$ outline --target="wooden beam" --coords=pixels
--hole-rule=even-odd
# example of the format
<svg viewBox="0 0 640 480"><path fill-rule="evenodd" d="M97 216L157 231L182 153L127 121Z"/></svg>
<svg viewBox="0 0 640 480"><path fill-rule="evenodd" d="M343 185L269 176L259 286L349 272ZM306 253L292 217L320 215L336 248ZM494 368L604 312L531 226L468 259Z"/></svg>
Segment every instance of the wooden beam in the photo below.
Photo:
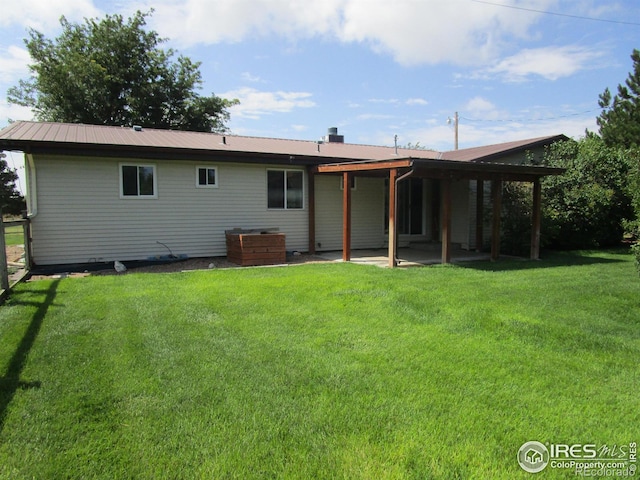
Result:
<svg viewBox="0 0 640 480"><path fill-rule="evenodd" d="M395 168L411 167L413 162L411 159L400 159L398 160L381 161L353 162L346 164L342 163L338 164L325 164L317 166L317 173L338 173L358 171L385 170Z"/></svg>
<svg viewBox="0 0 640 480"><path fill-rule="evenodd" d="M484 218L484 180L476 180L476 231L475 240L476 246L475 248L477 252L481 252L483 248L484 234L483 230Z"/></svg>
<svg viewBox="0 0 640 480"><path fill-rule="evenodd" d="M492 182L492 225L491 248L491 260L494 261L498 259L500 251L500 246L501 240L500 233L502 194L502 180L498 179L494 179Z"/></svg>
<svg viewBox="0 0 640 480"><path fill-rule="evenodd" d="M442 233L442 264L449 264L451 261L451 248L452 210L451 179L443 179L441 182L442 208L443 206L441 231Z"/></svg>
<svg viewBox="0 0 640 480"><path fill-rule="evenodd" d="M351 190L350 186L352 173L348 172L344 172L343 175L343 261L350 261L351 247Z"/></svg>
<svg viewBox="0 0 640 480"><path fill-rule="evenodd" d="M308 252L312 255L316 253L315 226L315 176L311 168L307 168L308 192Z"/></svg>
<svg viewBox="0 0 640 480"><path fill-rule="evenodd" d="M396 189L397 169L391 169L389 176L389 207L388 230L388 266L393 269L396 266L397 250L397 224Z"/></svg>
<svg viewBox="0 0 640 480"><path fill-rule="evenodd" d="M533 183L533 194L532 217L531 246L531 250L530 255L531 259L535 260L539 260L541 222L541 184L540 179L536 179Z"/></svg>

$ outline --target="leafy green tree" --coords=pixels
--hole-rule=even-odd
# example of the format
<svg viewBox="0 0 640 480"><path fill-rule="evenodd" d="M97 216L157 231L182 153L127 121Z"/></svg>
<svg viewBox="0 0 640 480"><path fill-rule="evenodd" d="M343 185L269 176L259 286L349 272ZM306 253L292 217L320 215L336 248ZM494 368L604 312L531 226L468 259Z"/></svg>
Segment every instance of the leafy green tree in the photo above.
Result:
<svg viewBox="0 0 640 480"><path fill-rule="evenodd" d="M41 33L31 28L25 42L33 63L30 68L33 75L8 91L8 99L10 103L31 107L39 120L61 122L114 125L139 125L160 128L201 131L226 131L229 114L227 108L237 104L238 100L228 100L216 96L202 97L195 92L203 85L199 69L201 64L181 55L173 62L175 52L171 49L164 50L159 46L164 42L155 31L145 31L146 19L151 13L138 12L126 21L119 15L107 16L101 20L85 20L84 24L72 24L62 17L60 21L63 31L55 40L48 39Z"/></svg>
<svg viewBox="0 0 640 480"><path fill-rule="evenodd" d="M628 178L632 165L626 151L607 146L599 136L591 134L579 141L558 142L548 149L545 156L545 164L552 166L563 167L567 169L564 175L547 177L543 182L543 239L551 246L559 248L586 248L618 245L623 238L625 221L633 218L632 200L629 189Z"/></svg>
<svg viewBox="0 0 640 480"><path fill-rule="evenodd" d="M600 130L600 134L607 145L625 148L640 146L640 51L635 48L631 56L633 63L633 70L623 85L619 83L617 93L614 97L608 87L599 97L599 105L603 110L597 120Z"/></svg>
<svg viewBox="0 0 640 480"><path fill-rule="evenodd" d="M507 254L521 256L526 256L530 250L531 233L532 197L532 187L530 183L512 182L505 182L502 189L501 234L501 251ZM491 214L491 210L489 205L487 208L487 219Z"/></svg>
<svg viewBox="0 0 640 480"><path fill-rule="evenodd" d="M16 181L18 180L18 176L15 170L10 168L9 167L4 154L0 153L0 207L2 207L3 214L19 215L26 207L25 201L23 197L17 190Z"/></svg>

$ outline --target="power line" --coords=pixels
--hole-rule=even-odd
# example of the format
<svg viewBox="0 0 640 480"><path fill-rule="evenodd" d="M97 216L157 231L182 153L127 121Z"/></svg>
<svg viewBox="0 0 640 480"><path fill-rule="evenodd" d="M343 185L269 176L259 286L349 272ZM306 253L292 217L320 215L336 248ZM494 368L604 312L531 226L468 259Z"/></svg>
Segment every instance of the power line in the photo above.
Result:
<svg viewBox="0 0 640 480"><path fill-rule="evenodd" d="M511 119L475 119L462 116L459 117L460 119L471 122L503 122L507 123L530 122L535 122L553 120L583 115L590 113L596 112L601 110L595 110L590 110L562 115L558 115L540 118L533 118Z"/></svg>
<svg viewBox="0 0 640 480"><path fill-rule="evenodd" d="M470 0L476 3L480 3L495 6L543 14L572 18L576 19L602 22L625 25L640 26L640 23L598 18L553 12L511 5L502 4L481 0Z"/></svg>

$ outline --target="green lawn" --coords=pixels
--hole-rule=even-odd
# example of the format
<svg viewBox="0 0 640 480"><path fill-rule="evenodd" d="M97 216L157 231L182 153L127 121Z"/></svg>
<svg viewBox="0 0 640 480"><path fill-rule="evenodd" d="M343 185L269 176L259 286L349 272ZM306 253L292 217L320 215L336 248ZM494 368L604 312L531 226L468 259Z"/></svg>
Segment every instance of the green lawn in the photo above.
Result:
<svg viewBox="0 0 640 480"><path fill-rule="evenodd" d="M535 475L522 471L515 458L524 441L621 445L640 440L640 282L630 255L620 252L555 254L540 262L518 261L390 270L351 264L324 264L163 274L132 274L32 282L18 286L0 314L0 478L208 479L298 478L302 479L469 478L575 478L574 473L548 469Z"/></svg>

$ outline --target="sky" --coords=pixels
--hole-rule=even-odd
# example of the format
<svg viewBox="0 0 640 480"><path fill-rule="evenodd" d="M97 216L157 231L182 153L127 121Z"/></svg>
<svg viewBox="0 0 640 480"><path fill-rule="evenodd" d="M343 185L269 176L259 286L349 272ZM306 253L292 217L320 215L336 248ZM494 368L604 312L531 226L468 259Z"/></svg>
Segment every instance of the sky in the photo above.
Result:
<svg viewBox="0 0 640 480"><path fill-rule="evenodd" d="M460 148L559 134L578 139L588 130L597 132L598 96L608 87L614 92L632 70L631 52L640 46L640 3L636 0L201 0L2 0L0 49L0 129L13 120L32 120L30 110L6 103L6 90L29 76L29 57L23 41L31 27L53 40L60 32L60 16L74 23L111 14L130 16L136 11L153 11L147 26L167 39L164 46L201 63L203 83L200 94L240 99L240 105L231 108L231 134L319 141L329 127L337 127L347 143L393 146L411 144L442 151L454 149L454 118L457 111ZM9 164L21 170L20 157L10 153Z"/></svg>

